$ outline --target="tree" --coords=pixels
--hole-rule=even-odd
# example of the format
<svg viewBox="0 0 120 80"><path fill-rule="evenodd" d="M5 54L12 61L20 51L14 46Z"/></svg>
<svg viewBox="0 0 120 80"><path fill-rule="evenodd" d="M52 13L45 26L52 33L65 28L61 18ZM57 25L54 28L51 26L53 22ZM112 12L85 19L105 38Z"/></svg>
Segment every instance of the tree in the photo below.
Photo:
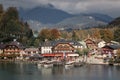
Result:
<svg viewBox="0 0 120 80"><path fill-rule="evenodd" d="M3 13L4 12L2 4L0 4L0 19L1 17L1 16Z"/></svg>
<svg viewBox="0 0 120 80"><path fill-rule="evenodd" d="M39 39L35 39L34 41L34 45L35 47L39 47L39 43L40 43Z"/></svg>
<svg viewBox="0 0 120 80"><path fill-rule="evenodd" d="M114 40L120 42L120 28L117 28L114 32Z"/></svg>
<svg viewBox="0 0 120 80"><path fill-rule="evenodd" d="M39 34L39 36L38 36L41 41L45 41L45 39L49 39L48 40L50 39L50 34L51 36L50 31L49 29L42 29Z"/></svg>
<svg viewBox="0 0 120 80"><path fill-rule="evenodd" d="M60 32L56 29L52 29L50 32L51 38L50 36L51 40L55 40L59 38L60 38Z"/></svg>
<svg viewBox="0 0 120 80"><path fill-rule="evenodd" d="M99 39L101 39L101 37L99 29L92 29L90 30L94 33L92 33L92 38Z"/></svg>
<svg viewBox="0 0 120 80"><path fill-rule="evenodd" d="M84 60L86 63L87 59L87 58L89 50L88 48L84 48L83 50Z"/></svg>
<svg viewBox="0 0 120 80"><path fill-rule="evenodd" d="M14 7L9 7L6 12L6 14L5 14L7 19L9 20L10 19L19 20L19 15L17 9Z"/></svg>
<svg viewBox="0 0 120 80"><path fill-rule="evenodd" d="M109 42L112 40L113 40L114 36L113 37L113 32L109 29L103 29L105 30L100 30L101 37L104 41Z"/></svg>
<svg viewBox="0 0 120 80"><path fill-rule="evenodd" d="M76 31L73 31L72 34L72 39L76 41L77 39L78 41L78 36Z"/></svg>
<svg viewBox="0 0 120 80"><path fill-rule="evenodd" d="M33 37L33 35L32 28L31 30L28 24L23 22L19 20L19 15L17 9L14 7L10 7L5 11L3 11L3 8L1 4L0 6L0 15L2 14L2 16L0 16L0 36L0 41L5 42L11 41L15 38L19 41L25 43L25 45L29 44L29 43L29 39L30 39L30 40L33 40L31 39L30 38L34 38ZM31 41L30 41L31 42L33 41Z"/></svg>
<svg viewBox="0 0 120 80"><path fill-rule="evenodd" d="M10 37L10 32L12 34L18 32L22 32L20 31L16 31L19 29L20 29L19 19L18 21L19 17L18 16L18 12L16 8L12 7L11 7L7 9L2 16L0 22L0 28L1 32L2 32L7 36L5 37ZM14 35L15 35L16 34L14 34ZM3 36L4 38L4 35Z"/></svg>
<svg viewBox="0 0 120 80"><path fill-rule="evenodd" d="M77 48L76 53L78 53L80 57L81 56L85 53L83 52L85 51L78 49Z"/></svg>

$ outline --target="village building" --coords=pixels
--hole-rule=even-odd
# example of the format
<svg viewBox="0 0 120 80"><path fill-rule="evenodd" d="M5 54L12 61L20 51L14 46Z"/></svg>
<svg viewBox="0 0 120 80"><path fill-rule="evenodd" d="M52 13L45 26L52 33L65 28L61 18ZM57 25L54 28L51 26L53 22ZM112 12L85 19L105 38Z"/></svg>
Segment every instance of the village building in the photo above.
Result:
<svg viewBox="0 0 120 80"><path fill-rule="evenodd" d="M5 45L3 49L4 58L7 59L5 58L10 58L10 59L19 57L21 52L21 50L22 52L24 48L22 44L17 41L16 40L15 38L14 41L11 42L6 44Z"/></svg>
<svg viewBox="0 0 120 80"><path fill-rule="evenodd" d="M26 54L31 56L35 54L39 54L39 48L26 48L24 51Z"/></svg>
<svg viewBox="0 0 120 80"><path fill-rule="evenodd" d="M47 57L59 57L64 58L66 56L79 56L79 55L75 53L77 49L82 50L83 46L79 43L76 41L68 40L60 39L62 40L50 41L46 41L43 43L42 44L40 47L40 49L42 56Z"/></svg>
<svg viewBox="0 0 120 80"><path fill-rule="evenodd" d="M43 54L49 53L50 55L52 52L52 42L50 41L46 41L40 44L40 53Z"/></svg>
<svg viewBox="0 0 120 80"><path fill-rule="evenodd" d="M3 52L4 44L2 43L0 43L0 54L4 53Z"/></svg>
<svg viewBox="0 0 120 80"><path fill-rule="evenodd" d="M120 45L116 44L112 45L106 45L103 47L102 48L102 54L108 56L112 55L111 56L117 55L116 54L117 50L120 49Z"/></svg>
<svg viewBox="0 0 120 80"><path fill-rule="evenodd" d="M23 45L15 40L5 45L4 50L4 54L13 54L11 53L15 54L19 54L21 50L25 49L24 48Z"/></svg>
<svg viewBox="0 0 120 80"><path fill-rule="evenodd" d="M103 41L98 42L98 48L101 48L105 46L106 44L106 42L102 40Z"/></svg>
<svg viewBox="0 0 120 80"><path fill-rule="evenodd" d="M88 49L93 50L97 49L98 47L95 41L89 38L85 40L86 45Z"/></svg>

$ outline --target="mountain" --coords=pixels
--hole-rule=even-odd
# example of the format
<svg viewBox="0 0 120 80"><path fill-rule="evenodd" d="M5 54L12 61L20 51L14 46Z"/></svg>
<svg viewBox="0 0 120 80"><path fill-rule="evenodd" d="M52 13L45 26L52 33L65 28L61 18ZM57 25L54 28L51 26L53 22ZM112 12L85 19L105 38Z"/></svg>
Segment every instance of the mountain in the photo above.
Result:
<svg viewBox="0 0 120 80"><path fill-rule="evenodd" d="M115 19L110 22L109 25L114 26L120 26L120 17L119 17Z"/></svg>
<svg viewBox="0 0 120 80"><path fill-rule="evenodd" d="M71 24L71 25L74 25L75 26L76 25L76 29L78 27L79 29L80 27L96 27L96 26L105 25L109 22L109 20L112 20L112 18L111 17L109 17L106 15L106 17L105 16L101 16L102 14L89 14L89 15L86 15L86 14L80 14L80 15L77 15L73 17L68 18L58 23L59 26L60 24L68 25L69 24L69 25ZM108 17L106 20L106 17ZM103 18L105 18L104 20ZM108 19L109 18L109 19ZM108 19L108 20L107 19Z"/></svg>
<svg viewBox="0 0 120 80"><path fill-rule="evenodd" d="M109 22L113 20L113 18L107 15L97 13L83 14L85 13L79 14L73 14L75 15L66 12L59 9L56 9L53 5L49 4L47 5L42 5L41 7L41 5L31 9L27 9L19 8L19 11L21 19L25 20L26 22L27 20L30 25L31 27L32 25L32 29L39 30L37 29L44 27L42 26L47 27L57 27L62 28L60 27L72 28L93 27L101 25L105 25L109 23Z"/></svg>
<svg viewBox="0 0 120 80"><path fill-rule="evenodd" d="M96 20L97 20L108 23L114 19L110 16L105 14L95 13L83 14L85 13L81 14L84 16L91 16Z"/></svg>
<svg viewBox="0 0 120 80"><path fill-rule="evenodd" d="M68 14L68 13L58 9L54 8L55 7L49 4L50 6L45 7L47 6L42 6L36 7L32 9L28 9L26 10L21 8L19 9L20 17L24 20L33 20L38 21L44 24L55 24L65 19L66 18L72 17L74 15Z"/></svg>

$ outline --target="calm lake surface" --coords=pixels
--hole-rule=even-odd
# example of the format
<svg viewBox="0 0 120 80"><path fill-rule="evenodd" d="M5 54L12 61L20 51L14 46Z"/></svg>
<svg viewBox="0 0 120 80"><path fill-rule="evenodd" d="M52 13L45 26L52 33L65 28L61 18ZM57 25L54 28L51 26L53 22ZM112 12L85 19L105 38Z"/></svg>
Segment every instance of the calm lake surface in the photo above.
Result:
<svg viewBox="0 0 120 80"><path fill-rule="evenodd" d="M0 80L120 80L120 66L116 66L100 65L87 65L80 67L68 69L63 68L65 67L61 67L47 68L49 69L41 68L43 69L38 68L36 64L28 63L0 63Z"/></svg>

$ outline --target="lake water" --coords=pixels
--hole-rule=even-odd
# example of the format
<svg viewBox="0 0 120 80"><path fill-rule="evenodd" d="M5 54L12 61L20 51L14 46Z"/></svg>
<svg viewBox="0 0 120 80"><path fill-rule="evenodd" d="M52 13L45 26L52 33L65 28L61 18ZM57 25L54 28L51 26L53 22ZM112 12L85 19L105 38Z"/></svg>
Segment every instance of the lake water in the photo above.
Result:
<svg viewBox="0 0 120 80"><path fill-rule="evenodd" d="M80 67L73 68L69 69L65 69L64 67L57 67L45 69L46 68L38 68L36 64L26 63L0 63L0 80L120 80L120 66L116 66L100 65L87 65Z"/></svg>

